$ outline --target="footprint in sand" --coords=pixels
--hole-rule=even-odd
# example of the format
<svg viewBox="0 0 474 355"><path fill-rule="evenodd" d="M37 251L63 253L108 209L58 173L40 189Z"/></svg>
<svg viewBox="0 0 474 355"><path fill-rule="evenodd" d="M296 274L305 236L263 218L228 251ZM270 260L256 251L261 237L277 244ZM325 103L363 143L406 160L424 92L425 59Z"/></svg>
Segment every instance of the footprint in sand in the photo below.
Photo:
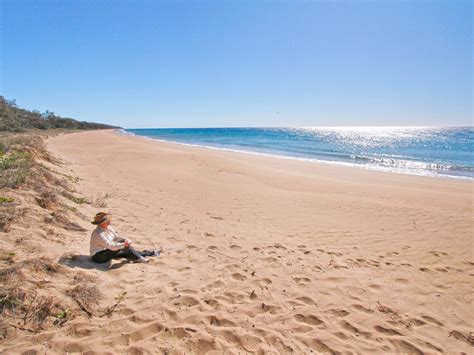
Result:
<svg viewBox="0 0 474 355"><path fill-rule="evenodd" d="M202 288L201 287L201 291L205 292L206 291L210 291L216 289L221 288L226 285L224 283L223 281L217 280Z"/></svg>
<svg viewBox="0 0 474 355"><path fill-rule="evenodd" d="M205 303L210 306L215 308L218 304L219 302L217 300L213 299L205 299L204 302Z"/></svg>
<svg viewBox="0 0 474 355"><path fill-rule="evenodd" d="M394 280L399 283L405 284L409 283L409 280L404 278L398 278Z"/></svg>
<svg viewBox="0 0 474 355"><path fill-rule="evenodd" d="M215 326L222 327L235 327L236 325L236 323L224 318L218 318L214 316L208 316L207 318L210 324Z"/></svg>
<svg viewBox="0 0 474 355"><path fill-rule="evenodd" d="M424 315L422 315L421 318L427 322L441 327L445 325L441 322L430 316Z"/></svg>
<svg viewBox="0 0 474 355"><path fill-rule="evenodd" d="M179 296L177 300L175 301L174 305L181 305L189 307L194 306L199 304L199 300L191 296L187 296Z"/></svg>
<svg viewBox="0 0 474 355"><path fill-rule="evenodd" d="M279 313L279 312L281 308L280 306L265 304L266 303L262 303L260 307L259 307L262 312L268 312L271 314L275 314Z"/></svg>
<svg viewBox="0 0 474 355"><path fill-rule="evenodd" d="M309 278L305 277L294 277L293 280L296 284L301 285L306 285L306 284L311 282L311 280Z"/></svg>
<svg viewBox="0 0 474 355"><path fill-rule="evenodd" d="M272 282L270 279L266 278L261 278L263 279L258 279L252 282L257 285L261 288L263 288L273 283Z"/></svg>
<svg viewBox="0 0 474 355"><path fill-rule="evenodd" d="M136 342L157 334L157 333L161 332L164 328L160 323L154 322L136 330L128 334L129 338L131 342Z"/></svg>
<svg viewBox="0 0 474 355"><path fill-rule="evenodd" d="M236 272L231 275L233 279L240 281L244 281L248 278L246 276L240 273Z"/></svg>
<svg viewBox="0 0 474 355"><path fill-rule="evenodd" d="M377 332L385 334L390 336L401 335L402 335L401 333L394 329L386 328L378 325L373 328L377 331Z"/></svg>
<svg viewBox="0 0 474 355"><path fill-rule="evenodd" d="M241 265L233 263L231 264L227 264L224 268L229 271L237 271L241 269Z"/></svg>
<svg viewBox="0 0 474 355"><path fill-rule="evenodd" d="M156 322L151 324L133 331L129 333L123 333L120 335L113 337L110 341L106 340L106 344L115 345L123 345L128 346L133 343L155 335L161 332L165 328L160 324Z"/></svg>
<svg viewBox="0 0 474 355"><path fill-rule="evenodd" d="M299 340L304 344L314 350L318 353L325 354L336 354L337 352L335 351L327 345L322 341L313 337L307 338L299 337L298 340Z"/></svg>
<svg viewBox="0 0 474 355"><path fill-rule="evenodd" d="M429 253L437 257L445 256L449 255L447 253L439 251L430 251L427 253Z"/></svg>
<svg viewBox="0 0 474 355"><path fill-rule="evenodd" d="M296 327L294 327L292 328L292 332L301 333L308 333L314 330L314 328L313 326L305 325L300 325Z"/></svg>
<svg viewBox="0 0 474 355"><path fill-rule="evenodd" d="M390 339L390 341L394 346L397 352L409 354L423 355L424 353L419 349L415 346L407 341L399 339Z"/></svg>
<svg viewBox="0 0 474 355"><path fill-rule="evenodd" d="M295 320L301 323L305 323L314 326L323 324L324 322L316 316L314 315L308 315L298 314L294 316L294 318Z"/></svg>
<svg viewBox="0 0 474 355"><path fill-rule="evenodd" d="M335 316L340 317L345 317L350 314L350 312L346 310L342 309L329 309L327 312Z"/></svg>
<svg viewBox="0 0 474 355"><path fill-rule="evenodd" d="M358 304L352 304L351 307L358 311L360 311L366 313L372 313L375 311L371 309L362 305Z"/></svg>
<svg viewBox="0 0 474 355"><path fill-rule="evenodd" d="M307 305L315 305L316 303L312 298L305 296L301 297L296 298L296 300L300 301Z"/></svg>
<svg viewBox="0 0 474 355"><path fill-rule="evenodd" d="M414 326L422 326L427 324L426 322L416 318L411 318L408 320L409 324L410 324Z"/></svg>

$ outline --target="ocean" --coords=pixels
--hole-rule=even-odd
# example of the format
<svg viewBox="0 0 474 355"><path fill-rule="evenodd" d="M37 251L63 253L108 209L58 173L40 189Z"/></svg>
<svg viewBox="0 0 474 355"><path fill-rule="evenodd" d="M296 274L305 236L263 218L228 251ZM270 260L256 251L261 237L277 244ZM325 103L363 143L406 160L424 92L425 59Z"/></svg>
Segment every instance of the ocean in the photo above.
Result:
<svg viewBox="0 0 474 355"><path fill-rule="evenodd" d="M368 169L419 175L457 178L474 179L474 127L315 127L307 128L196 128L154 129L125 129L124 133L160 140L208 148L241 152L314 162L347 165Z"/></svg>

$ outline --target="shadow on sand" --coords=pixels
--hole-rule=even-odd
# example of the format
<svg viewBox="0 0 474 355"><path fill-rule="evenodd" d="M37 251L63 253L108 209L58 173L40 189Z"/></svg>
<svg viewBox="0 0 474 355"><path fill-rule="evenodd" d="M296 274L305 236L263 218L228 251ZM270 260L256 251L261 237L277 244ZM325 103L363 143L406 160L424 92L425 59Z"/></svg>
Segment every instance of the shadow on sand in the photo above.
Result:
<svg viewBox="0 0 474 355"><path fill-rule="evenodd" d="M58 262L63 265L73 268L90 269L94 269L102 271L106 271L120 268L125 264L130 263L126 260L123 260L117 263L108 262L102 264L96 263L92 261L89 255L67 255L61 257Z"/></svg>

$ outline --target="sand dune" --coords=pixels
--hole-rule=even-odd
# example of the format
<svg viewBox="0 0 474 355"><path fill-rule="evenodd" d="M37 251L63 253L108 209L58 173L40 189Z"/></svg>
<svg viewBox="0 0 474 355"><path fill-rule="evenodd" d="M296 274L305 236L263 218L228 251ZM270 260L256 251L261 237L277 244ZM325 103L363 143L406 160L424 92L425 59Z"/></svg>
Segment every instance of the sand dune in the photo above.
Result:
<svg viewBox="0 0 474 355"><path fill-rule="evenodd" d="M57 136L49 140L49 150L69 164L64 167L80 177L79 188L84 195L91 197L107 195L107 209L114 215L114 226L140 248L164 246L164 254L146 265L115 262L110 269L93 268L88 261L79 259L69 264L73 272L82 272L97 277L99 288L108 299L127 291L126 298L109 317L87 317L86 313L59 327L34 335L20 335L0 345L6 354L29 350L39 353L125 353L134 354L227 353L231 354L254 353L472 353L474 344L472 307L474 266L473 249L473 182L400 175L194 148L119 135L112 131L95 131ZM90 232L69 232L64 237L64 243L43 243L41 253L60 257L63 253L87 254ZM80 207L81 213L91 217L98 209L86 204ZM80 224L92 231L91 225L84 219Z"/></svg>

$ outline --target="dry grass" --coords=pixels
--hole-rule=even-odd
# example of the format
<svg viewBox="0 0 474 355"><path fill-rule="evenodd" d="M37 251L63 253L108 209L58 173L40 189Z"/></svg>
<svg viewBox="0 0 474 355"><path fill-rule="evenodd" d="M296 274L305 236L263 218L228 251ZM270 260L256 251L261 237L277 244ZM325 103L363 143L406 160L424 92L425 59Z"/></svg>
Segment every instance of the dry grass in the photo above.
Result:
<svg viewBox="0 0 474 355"><path fill-rule="evenodd" d="M57 205L58 203L58 199L57 195L54 190L42 188L41 190L40 188L39 196L35 197L38 204L39 205L43 208L47 209L51 209Z"/></svg>
<svg viewBox="0 0 474 355"><path fill-rule="evenodd" d="M81 282L78 283L67 291L66 294L77 303L80 308L90 317L94 316L95 312L95 307L98 305L102 295L96 285L88 282Z"/></svg>
<svg viewBox="0 0 474 355"><path fill-rule="evenodd" d="M79 310L72 306L73 301L90 317L94 316L95 308L103 297L95 284L96 277L81 271L74 274L70 288L65 291L57 290L53 293L50 289L43 291L43 285L44 275L48 275L48 285L58 285L52 281L71 272L49 257L42 256L17 262L13 262L9 265L0 269L0 340L8 335L8 330L12 328L17 330L35 333L53 326L61 326L74 317Z"/></svg>
<svg viewBox="0 0 474 355"><path fill-rule="evenodd" d="M0 261L4 262L8 264L12 264L14 262L15 252L11 251L10 252L4 251L0 251Z"/></svg>
<svg viewBox="0 0 474 355"><path fill-rule="evenodd" d="M0 285L5 284L10 284L14 281L24 281L26 271L26 275L35 275L40 272L50 274L57 273L64 270L60 264L45 256L25 260L16 263L14 262L15 252L3 253L1 261L6 262L9 266L0 269Z"/></svg>
<svg viewBox="0 0 474 355"><path fill-rule="evenodd" d="M84 272L80 271L76 273L73 278L73 282L74 284L87 283L95 283L97 279L98 278L94 275L88 274Z"/></svg>
<svg viewBox="0 0 474 355"><path fill-rule="evenodd" d="M49 215L45 217L45 222L54 224L63 228L67 230L78 231L86 231L86 229L85 229L78 224L69 220L68 216L64 212L60 211L54 211Z"/></svg>
<svg viewBox="0 0 474 355"><path fill-rule="evenodd" d="M57 312L58 307L58 303L53 297L41 295L37 286L33 283L27 281L27 276L30 277L36 273L43 272L50 274L60 271L60 266L56 264L50 259L42 256L41 258L29 259L4 268L0 270L0 313L2 316L2 322L0 325L0 334L6 335L6 331L9 327L32 332L36 332L42 329L47 321Z"/></svg>
<svg viewBox="0 0 474 355"><path fill-rule="evenodd" d="M18 265L13 265L15 266L10 266L0 269L0 285L10 284L14 281L20 282L24 280L25 276L21 269L22 268Z"/></svg>
<svg viewBox="0 0 474 355"><path fill-rule="evenodd" d="M29 259L25 260L20 263L21 266L29 269L30 271L51 273L56 273L62 270L62 266L48 257L43 256L37 258Z"/></svg>
<svg viewBox="0 0 474 355"><path fill-rule="evenodd" d="M26 292L20 287L19 287L18 283L13 284L9 283L10 284L3 284L0 293L0 314L3 314L6 310L10 310L15 311L17 307L19 307L26 298Z"/></svg>
<svg viewBox="0 0 474 355"><path fill-rule="evenodd" d="M68 230L79 231L85 231L80 225L69 220L67 213L67 206L60 199L61 195L78 204L90 203L86 198L73 195L74 189L70 177L51 168L51 164L47 165L42 163L46 161L55 164L61 163L49 154L45 148L44 137L37 134L21 134L13 135L0 135L0 188L15 189L22 187L22 190L28 189L36 191L35 198L39 206L52 211L51 215L46 217L45 221L59 226ZM13 205L6 203L11 200L5 198L0 201L0 231L8 232L12 224L19 216L19 210ZM74 211L81 218L85 217Z"/></svg>
<svg viewBox="0 0 474 355"><path fill-rule="evenodd" d="M4 204L0 205L0 231L7 232L8 232L12 223L18 216L19 215L18 211L15 206L9 205L2 205Z"/></svg>
<svg viewBox="0 0 474 355"><path fill-rule="evenodd" d="M22 134L20 135L8 135L0 137L0 188L17 188L23 185L34 187L44 187L46 183L68 189L73 189L67 179L58 177L52 174L46 166L40 162L45 161L55 164L59 164L59 160L55 159L45 148L44 137L37 134Z"/></svg>
<svg viewBox="0 0 474 355"><path fill-rule="evenodd" d="M0 314L5 318L0 326L4 330L0 333L6 334L6 328L11 327L32 332L36 332L41 331L47 321L55 312L57 308L57 304L53 298L49 296L40 296L36 289L31 289L27 291L17 285L5 287L0 291Z"/></svg>
<svg viewBox="0 0 474 355"><path fill-rule="evenodd" d="M95 199L92 203L92 205L96 207L103 208L107 207L106 199L110 197L111 195L108 193L106 193L102 196L100 196Z"/></svg>
<svg viewBox="0 0 474 355"><path fill-rule="evenodd" d="M16 200L11 197L5 197L1 196L0 199L0 231L8 232L9 228L13 221L19 217L22 212L15 207L19 205L19 203L14 201Z"/></svg>

